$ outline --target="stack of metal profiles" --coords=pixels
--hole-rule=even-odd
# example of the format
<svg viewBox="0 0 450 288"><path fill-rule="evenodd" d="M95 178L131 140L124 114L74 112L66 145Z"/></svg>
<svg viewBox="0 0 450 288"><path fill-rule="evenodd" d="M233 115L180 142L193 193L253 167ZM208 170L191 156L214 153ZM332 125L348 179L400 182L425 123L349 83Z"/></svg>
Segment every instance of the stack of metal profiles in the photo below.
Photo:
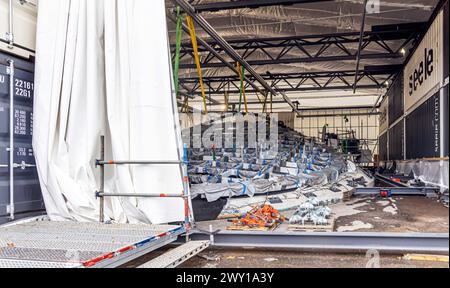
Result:
<svg viewBox="0 0 450 288"><path fill-rule="evenodd" d="M60 268L117 267L176 240L179 235L185 232L184 227L172 225L142 225L65 222L35 221L14 225L10 225L0 229L0 268Z"/></svg>
<svg viewBox="0 0 450 288"><path fill-rule="evenodd" d="M270 193L276 193L293 191L299 188L313 187L338 182L343 174L348 172L348 163L344 155L333 148L307 137L280 123L278 125L278 147L274 149L269 136L263 143L257 143L255 148L249 148L249 125L247 120L244 126L244 136L245 142L242 148L189 148L189 175L191 183L191 191L193 198L198 197L206 198L210 202L226 197L252 196ZM192 139L199 138L195 131L200 131L203 138L217 123L213 122L185 130L183 134L185 136L191 133L191 147L193 147ZM232 125L224 125L225 129L221 130L223 142L228 137L232 137L233 143L236 143L236 127ZM269 122L265 131L269 134L270 124ZM225 123L228 119L219 119ZM219 127L224 128L219 123Z"/></svg>

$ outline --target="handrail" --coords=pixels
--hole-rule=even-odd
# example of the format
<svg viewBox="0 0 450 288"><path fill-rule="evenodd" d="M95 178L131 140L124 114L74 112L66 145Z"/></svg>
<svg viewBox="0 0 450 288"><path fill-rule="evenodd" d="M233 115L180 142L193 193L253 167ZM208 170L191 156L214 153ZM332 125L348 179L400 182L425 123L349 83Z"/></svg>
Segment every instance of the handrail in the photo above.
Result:
<svg viewBox="0 0 450 288"><path fill-rule="evenodd" d="M191 218L189 214L191 207L189 207L191 202L191 195L189 192L189 180L187 170L188 162L187 149L185 145L184 152L183 161L175 160L115 160L105 161L105 137L101 135L100 142L100 159L95 160L95 166L100 168L100 190L95 192L95 196L100 199L100 209L99 207L100 214L99 219L102 224L105 220L104 213L104 205L105 207L104 198L107 197L127 197L150 198L180 198L184 200L185 212L185 219L184 224L186 231L189 231L191 224ZM163 194L165 193L158 194L136 193L105 193L105 173L104 168L109 165L182 165L183 194Z"/></svg>

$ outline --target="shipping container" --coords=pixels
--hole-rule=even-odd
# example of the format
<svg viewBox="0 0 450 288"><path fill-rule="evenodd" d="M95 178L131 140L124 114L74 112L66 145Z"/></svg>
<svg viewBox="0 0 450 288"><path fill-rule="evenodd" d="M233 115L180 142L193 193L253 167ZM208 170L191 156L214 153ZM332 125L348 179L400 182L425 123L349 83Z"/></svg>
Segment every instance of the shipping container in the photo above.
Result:
<svg viewBox="0 0 450 288"><path fill-rule="evenodd" d="M439 91L443 84L444 64L443 54L444 49L443 20L443 11L441 11L436 18L430 28L410 59L404 69L404 103L406 112L411 112L422 103Z"/></svg>
<svg viewBox="0 0 450 288"><path fill-rule="evenodd" d="M388 133L386 132L379 136L379 161L385 161L389 160L388 157Z"/></svg>
<svg viewBox="0 0 450 288"><path fill-rule="evenodd" d="M24 217L43 210L44 206L36 169L32 146L33 122L33 110L34 82L33 65L32 61L26 61L0 52L0 224L6 222L10 219L10 212L12 206L16 218ZM14 145L13 160L15 167L13 171L14 205L10 206L10 157L9 153L10 141L10 72L9 59L14 61L13 77L14 103Z"/></svg>
<svg viewBox="0 0 450 288"><path fill-rule="evenodd" d="M389 129L389 146L388 144L389 150L389 160L404 160L404 122L403 120L399 122L396 125Z"/></svg>
<svg viewBox="0 0 450 288"><path fill-rule="evenodd" d="M440 157L441 143L440 108L440 94L439 91L406 117L406 155L408 160L427 158L436 158Z"/></svg>
<svg viewBox="0 0 450 288"><path fill-rule="evenodd" d="M404 87L403 82L403 76L401 73L395 80L388 91L387 95L388 99L388 111L389 115L388 119L389 123L389 126L393 125L396 121L404 115L404 98L403 91Z"/></svg>

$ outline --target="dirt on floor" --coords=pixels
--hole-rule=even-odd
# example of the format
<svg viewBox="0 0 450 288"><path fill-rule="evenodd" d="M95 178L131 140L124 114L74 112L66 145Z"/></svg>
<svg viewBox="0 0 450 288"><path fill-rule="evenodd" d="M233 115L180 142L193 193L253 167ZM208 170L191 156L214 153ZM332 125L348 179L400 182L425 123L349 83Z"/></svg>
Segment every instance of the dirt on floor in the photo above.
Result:
<svg viewBox="0 0 450 288"><path fill-rule="evenodd" d="M233 250L209 250L184 263L180 268L448 268L449 264L444 262L426 261L414 261L404 260L401 255L380 255L379 259L376 255L348 254L299 253L287 251Z"/></svg>
<svg viewBox="0 0 450 288"><path fill-rule="evenodd" d="M408 197L382 198L368 198L354 199L352 203L344 205L365 204L357 209L365 212L349 216L339 217L336 221L336 226L338 231L345 231L347 227L356 226L360 225L361 229L349 230L346 231L389 232L397 232L406 233L410 232L433 233L449 233L449 210L436 200L422 197L406 196Z"/></svg>
<svg viewBox="0 0 450 288"><path fill-rule="evenodd" d="M330 206L336 220L335 226L335 230L341 232L399 232L403 233L414 232L433 233L449 233L449 209L445 207L435 199L411 196L405 197L383 198L375 197L354 198L350 201L337 204ZM226 220L216 220L197 223L199 229L206 231L224 230L231 224ZM284 223L275 230L277 232L287 232L289 224ZM288 218L293 215L294 210L282 212Z"/></svg>

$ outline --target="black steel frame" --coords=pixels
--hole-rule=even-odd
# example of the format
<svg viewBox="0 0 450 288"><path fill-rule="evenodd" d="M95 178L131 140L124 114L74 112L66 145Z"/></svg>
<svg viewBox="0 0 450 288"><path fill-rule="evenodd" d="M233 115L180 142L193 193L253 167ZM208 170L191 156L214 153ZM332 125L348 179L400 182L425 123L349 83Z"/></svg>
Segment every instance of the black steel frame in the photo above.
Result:
<svg viewBox="0 0 450 288"><path fill-rule="evenodd" d="M329 0L241 0L239 1L218 2L212 3L198 4L194 6L197 12L201 13L204 12L214 12L222 10L226 10L246 8L256 8L270 6L285 5L302 4L309 3L331 1Z"/></svg>
<svg viewBox="0 0 450 288"><path fill-rule="evenodd" d="M245 59L250 59L254 54L265 55L265 59L251 60L247 60L248 64L253 66L266 65L320 62L329 61L341 61L356 60L358 55L358 50L349 46L359 44L360 32L342 33L286 37L229 40L228 42L233 49L239 52L240 56ZM421 22L419 23L411 23L398 25L378 26L373 27L373 31L363 33L363 37L361 45L361 59L389 59L401 58L405 56L400 50L415 42L414 40L422 34L421 32L425 24ZM203 60L201 64L202 68L209 68L226 67L226 64L218 60L214 54L199 46L199 51L202 55ZM193 55L192 45L188 42L183 42L180 55L181 61L189 60ZM217 52L224 53L223 49L212 41L207 43ZM190 63L182 63L180 68L185 69L194 69L196 64ZM377 53L367 52L368 48L376 46L383 50ZM301 57L293 57L288 53L298 52ZM330 49L338 49L331 52Z"/></svg>
<svg viewBox="0 0 450 288"><path fill-rule="evenodd" d="M348 90L353 89L354 83L350 79L356 76L355 71L331 71L319 72L297 73L282 73L276 74L268 73L260 75L273 87L277 86L279 90L286 92L328 90ZM357 88L362 89L375 89L382 88L385 84L393 79L401 70L401 65L389 65L391 66L368 67L358 73ZM240 80L238 76L232 75L228 76L223 76L203 77L204 84L207 88L208 94L213 95L222 95L226 92L230 94L236 94L240 92ZM199 79L195 77L191 78L184 78L180 79L180 84L185 93L193 96L199 88ZM257 91L251 88L250 84L246 83L245 88L247 93L256 93ZM255 81L251 75L247 75L250 81Z"/></svg>

